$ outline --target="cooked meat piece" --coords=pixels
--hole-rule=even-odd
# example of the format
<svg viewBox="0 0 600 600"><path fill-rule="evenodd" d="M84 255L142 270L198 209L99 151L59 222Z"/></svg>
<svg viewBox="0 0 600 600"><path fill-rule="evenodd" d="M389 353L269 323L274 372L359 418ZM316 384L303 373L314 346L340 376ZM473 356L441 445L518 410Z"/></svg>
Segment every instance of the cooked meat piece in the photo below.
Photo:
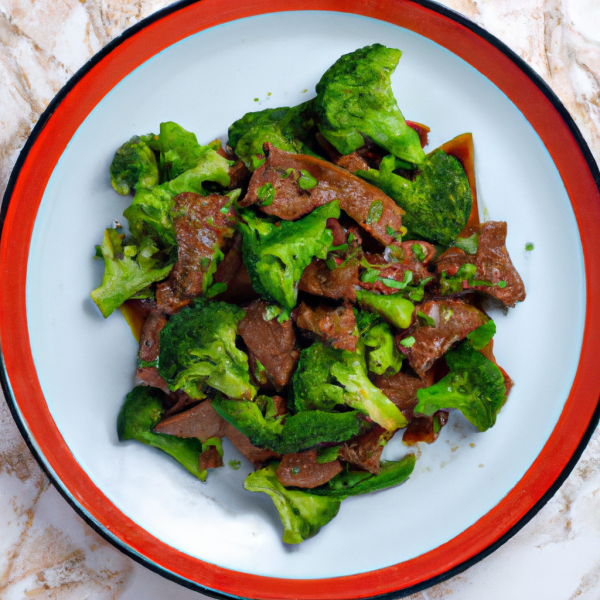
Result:
<svg viewBox="0 0 600 600"><path fill-rule="evenodd" d="M412 336L416 340L412 346L406 347L398 342L398 347L408 358L410 365L421 378L433 365L435 361L444 355L453 344L465 338L467 334L488 321L486 315L478 309L457 300L446 299L448 300L432 300L419 307L420 312L434 320L435 327L420 323L417 319L409 329L398 337L396 341Z"/></svg>
<svg viewBox="0 0 600 600"><path fill-rule="evenodd" d="M412 446L419 442L425 442L430 444L438 439L440 430L448 422L448 413L445 411L438 411L431 416L421 416L417 417L411 421L404 432L402 440L405 445Z"/></svg>
<svg viewBox="0 0 600 600"><path fill-rule="evenodd" d="M326 227L332 231L333 237L332 246L341 246L347 242L347 237L345 232L342 226L337 219L333 218L328 218L326 222Z"/></svg>
<svg viewBox="0 0 600 600"><path fill-rule="evenodd" d="M299 308L296 322L299 327L310 331L335 348L355 352L358 338L355 334L356 321L353 309L349 304L335 308L326 306L319 306L314 310L303 302Z"/></svg>
<svg viewBox="0 0 600 600"><path fill-rule="evenodd" d="M166 382L160 375L156 367L141 367L137 369L137 377L145 384L151 387L159 388L166 393L171 393Z"/></svg>
<svg viewBox="0 0 600 600"><path fill-rule="evenodd" d="M204 196L189 192L185 192L174 197L173 220L178 247L178 259L165 283L158 286L157 293L157 301L160 310L171 314L202 293L204 275L209 268L216 248L223 249L229 239L233 236L235 225L235 215L232 209L225 213L220 210L230 201L228 197L215 194Z"/></svg>
<svg viewBox="0 0 600 600"><path fill-rule="evenodd" d="M269 183L276 189L275 197L272 205L259 207L265 212L287 220L295 220L307 214L318 207L339 198L341 208L351 217L379 241L386 245L392 244L394 237L387 231L400 232L404 211L391 199L380 190L342 168L320 159L311 156L291 154L276 148L266 142L264 149L267 158L264 164L254 172L245 198L239 205L248 206L259 201L257 193L258 188ZM314 188L306 190L300 188L297 179L303 169L319 182ZM293 169L296 175L285 176L287 169Z"/></svg>
<svg viewBox="0 0 600 600"><path fill-rule="evenodd" d="M374 425L372 429L366 433L351 439L340 446L338 459L349 463L354 466L378 475L380 468L380 459L385 443L392 437L395 432L389 432L378 425Z"/></svg>
<svg viewBox="0 0 600 600"><path fill-rule="evenodd" d="M507 222L496 222L490 221L481 225L476 263L477 269L476 278L496 284L501 280L506 281L506 287L502 288L496 285L492 287L482 286L474 286L476 290L483 291L499 300L508 307L514 307L517 302L522 302L526 296L523 281L513 265L505 245L507 230Z"/></svg>
<svg viewBox="0 0 600 600"><path fill-rule="evenodd" d="M199 455L199 469L204 470L212 468L216 468L223 467L223 461L216 447L211 445Z"/></svg>
<svg viewBox="0 0 600 600"><path fill-rule="evenodd" d="M340 266L331 271L324 260L318 259L313 260L304 271L299 283L299 289L310 294L341 300L347 299L353 302L356 302L356 292L354 286L359 284L358 274L359 270L359 261L355 258L351 258L344 266Z"/></svg>
<svg viewBox="0 0 600 600"><path fill-rule="evenodd" d="M254 464L255 468L260 469L267 461L279 458L279 455L267 449L264 449L253 446L248 438L236 429L232 425L228 424L226 430L225 435L242 455Z"/></svg>
<svg viewBox="0 0 600 600"><path fill-rule="evenodd" d="M226 433L229 424L213 409L209 400L205 400L196 406L186 411L163 419L158 423L154 429L158 433L162 433L184 438L196 437L203 441L213 437L223 437Z"/></svg>
<svg viewBox="0 0 600 600"><path fill-rule="evenodd" d="M305 452L284 455L276 472L277 478L282 485L304 488L313 488L326 483L342 471L342 464L337 460L322 464L317 463L317 451L313 449Z"/></svg>
<svg viewBox="0 0 600 600"><path fill-rule="evenodd" d="M278 415L281 416L285 415L288 412L286 400L280 396L276 395L272 397L274 403L275 409Z"/></svg>
<svg viewBox="0 0 600 600"><path fill-rule="evenodd" d="M241 241L242 239L240 234L236 233L234 237L234 241L233 245L227 253L222 261L218 266L213 279L216 284L218 282L227 284L227 289L219 295L215 296L215 300L242 304L258 298L258 294L254 291L247 271L242 258Z"/></svg>
<svg viewBox="0 0 600 600"><path fill-rule="evenodd" d="M380 265L389 264L385 269L380 269L378 274L381 278L388 279L392 279L399 282L403 282L406 271L412 271L412 285L418 283L432 275L428 270L428 266L435 254L435 247L427 242L419 241L407 241L389 247L393 255L399 262L388 263L381 255L370 255L365 257L368 263L375 265ZM384 294L398 293L397 289L386 285L379 280L374 283L360 283L361 287L368 290L374 290ZM416 256L413 247L419 245L424 256L423 262Z"/></svg>
<svg viewBox="0 0 600 600"><path fill-rule="evenodd" d="M291 320L279 323L277 319L266 320L266 310L268 303L263 300L255 300L245 310L247 315L238 323L238 333L242 337L248 348L264 367L277 388L281 388L289 382L299 357L300 352L294 348L296 339Z"/></svg>
<svg viewBox="0 0 600 600"><path fill-rule="evenodd" d="M369 166L365 159L363 158L355 151L348 155L342 155L319 131L316 136L319 143L327 153L331 161L335 164L346 169L352 173L358 170L368 170Z"/></svg>
<svg viewBox="0 0 600 600"><path fill-rule="evenodd" d="M451 248L442 254L437 262L436 267L439 274L446 270L447 276L454 276L462 265L467 263L476 265L477 270L474 278L481 281L490 282L494 286L474 286L473 289L491 295L508 307L514 307L516 303L524 300L526 296L523 281L513 265L505 245L507 230L507 222L499 222L489 221L480 225L480 231L478 248L476 256L468 255L458 248ZM501 281L506 281L506 286L502 288L497 285Z"/></svg>
<svg viewBox="0 0 600 600"><path fill-rule="evenodd" d="M415 377L401 371L389 377L382 375L373 375L371 379L374 385L380 389L403 413L409 422L414 418L413 408L417 403L417 390L431 386L434 382L434 369L431 369L423 374L422 378Z"/></svg>
<svg viewBox="0 0 600 600"><path fill-rule="evenodd" d="M191 398L189 395L181 390L178 390L174 392L170 392L164 400L170 405L163 414L163 419L177 414L183 412L193 406L199 404L200 400Z"/></svg>
<svg viewBox="0 0 600 600"><path fill-rule="evenodd" d="M149 314L142 329L140 340L139 359L148 362L154 361L158 357L159 351L159 336L160 332L165 326L167 322L166 316L157 310L153 310Z"/></svg>
<svg viewBox="0 0 600 600"><path fill-rule="evenodd" d="M229 168L228 174L230 178L230 189L235 189L243 186L250 177L250 172L242 160L238 160L236 163Z"/></svg>

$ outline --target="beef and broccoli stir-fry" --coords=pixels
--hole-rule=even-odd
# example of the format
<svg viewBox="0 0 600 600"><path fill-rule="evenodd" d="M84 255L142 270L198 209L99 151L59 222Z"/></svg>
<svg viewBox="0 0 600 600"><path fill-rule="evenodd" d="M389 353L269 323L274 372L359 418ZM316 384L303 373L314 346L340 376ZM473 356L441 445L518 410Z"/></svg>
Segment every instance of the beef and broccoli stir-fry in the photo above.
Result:
<svg viewBox="0 0 600 600"><path fill-rule="evenodd" d="M120 307L140 343L137 375L142 383L128 394L117 421L120 440L137 440L165 451L203 482L211 469L223 467L222 438L226 437L256 468L245 480L245 489L270 494L284 524L283 542L298 543L312 536L336 515L343 499L396 485L408 479L416 460L412 452L395 462L381 460L383 448L395 434L408 446L435 442L454 408L481 432L493 426L513 383L493 355L494 323L482 308L491 301L508 308L525 299L525 288L505 248L506 222L479 222L474 176L472 136L466 133L425 155L429 128L405 120L392 93L390 78L402 53L375 43L342 57L321 77L315 98L298 106L250 112L231 125L225 150L219 140L201 146L194 135L173 122L161 123L159 133L133 137L118 149L109 170L113 187L120 195L134 195L125 212L130 237L119 227L107 229L96 256L105 261L104 279L91 296L105 318Z"/></svg>

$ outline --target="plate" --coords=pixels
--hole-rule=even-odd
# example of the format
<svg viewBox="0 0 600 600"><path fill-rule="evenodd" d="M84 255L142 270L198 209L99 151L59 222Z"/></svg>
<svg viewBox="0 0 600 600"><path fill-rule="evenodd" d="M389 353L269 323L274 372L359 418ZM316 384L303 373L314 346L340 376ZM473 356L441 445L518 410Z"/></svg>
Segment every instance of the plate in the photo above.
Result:
<svg viewBox="0 0 600 600"><path fill-rule="evenodd" d="M327 0L280 2L206 0L173 5L127 31L91 60L58 95L39 122L18 161L5 198L0 255L0 335L5 393L25 439L60 491L89 523L126 553L157 572L210 595L259 598L361 598L412 593L459 572L500 545L537 512L570 472L598 421L599 374L594 349L600 345L600 246L600 209L597 167L567 111L534 73L504 45L469 21L435 4L404 0L344 3ZM247 111L294 105L310 98L319 77L340 55L375 42L402 49L403 56L392 79L395 96L406 118L431 126L430 149L468 130L474 134L478 191L489 219L509 222L508 250L527 287L528 299L506 315L497 314L496 358L517 383L493 430L480 435L456 413L435 445L418 448L419 459L411 480L395 489L345 501L337 518L314 538L292 548L281 544L281 526L269 497L245 492L241 485L251 466L212 472L207 485L195 480L168 457L140 444L118 444L114 423L124 396L134 385L136 345L119 313L104 321L88 296L101 280L103 266L92 259L95 244L128 204L109 187L108 167L115 149L132 135L156 131L161 121L172 120L197 134L201 144L225 135L228 125ZM397 459L407 452L398 438L386 447L387 458ZM240 456L226 444L226 461Z"/></svg>

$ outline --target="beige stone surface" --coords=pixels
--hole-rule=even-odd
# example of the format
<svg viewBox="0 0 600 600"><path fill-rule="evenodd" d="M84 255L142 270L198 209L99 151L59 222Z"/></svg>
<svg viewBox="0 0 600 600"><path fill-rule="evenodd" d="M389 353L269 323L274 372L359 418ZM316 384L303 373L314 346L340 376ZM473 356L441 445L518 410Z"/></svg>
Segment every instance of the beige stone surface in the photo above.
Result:
<svg viewBox="0 0 600 600"><path fill-rule="evenodd" d="M89 528L50 485L21 438L4 400L0 398L0 599L17 600L28 598L181 600L201 597L144 569L112 547ZM93 54L129 26L170 3L164 0L0 0L0 195L4 192L13 164L39 116L59 89ZM557 494L523 530L489 557L451 580L410 597L414 600L478 600L543 598L547 600L597 600L600 596L600 435L597 431L579 463ZM596 0L445 0L447 6L462 13L504 41L547 82L572 114L597 160L600 156L600 2Z"/></svg>

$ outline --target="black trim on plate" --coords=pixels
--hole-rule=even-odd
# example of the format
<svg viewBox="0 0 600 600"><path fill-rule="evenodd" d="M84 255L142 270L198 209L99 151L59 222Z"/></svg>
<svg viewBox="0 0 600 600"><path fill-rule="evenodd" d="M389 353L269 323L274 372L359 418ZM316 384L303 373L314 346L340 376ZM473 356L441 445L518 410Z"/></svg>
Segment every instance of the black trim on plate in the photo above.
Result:
<svg viewBox="0 0 600 600"><path fill-rule="evenodd" d="M107 529L92 518L75 500L51 472L43 456L36 449L20 416L6 371L3 351L0 347L0 381L7 403L19 430L33 455L54 486L75 511L93 530L136 562L167 579L193 590L218 599L243 598L210 589L168 571L130 549L124 542L113 537ZM109 43L81 67L58 93L41 116L20 153L10 176L0 211L0 237L3 232L6 215L14 187L26 157L54 111L77 83L99 62L123 42L151 24L166 16L203 0L181 0L154 13L128 29ZM473 557L448 571L409 588L376 596L362 597L361 600L393 600L411 595L456 576L488 556L512 537L531 520L552 497L568 477L584 451L600 420L600 398L590 423L576 450L563 470L552 485L534 506L511 528L495 542ZM478 25L461 14L431 0L408 0L413 3L438 13L456 22L485 40L509 58L530 78L551 103L566 124L580 149L600 193L600 171L586 142L570 114L557 96L534 70L504 43Z"/></svg>

